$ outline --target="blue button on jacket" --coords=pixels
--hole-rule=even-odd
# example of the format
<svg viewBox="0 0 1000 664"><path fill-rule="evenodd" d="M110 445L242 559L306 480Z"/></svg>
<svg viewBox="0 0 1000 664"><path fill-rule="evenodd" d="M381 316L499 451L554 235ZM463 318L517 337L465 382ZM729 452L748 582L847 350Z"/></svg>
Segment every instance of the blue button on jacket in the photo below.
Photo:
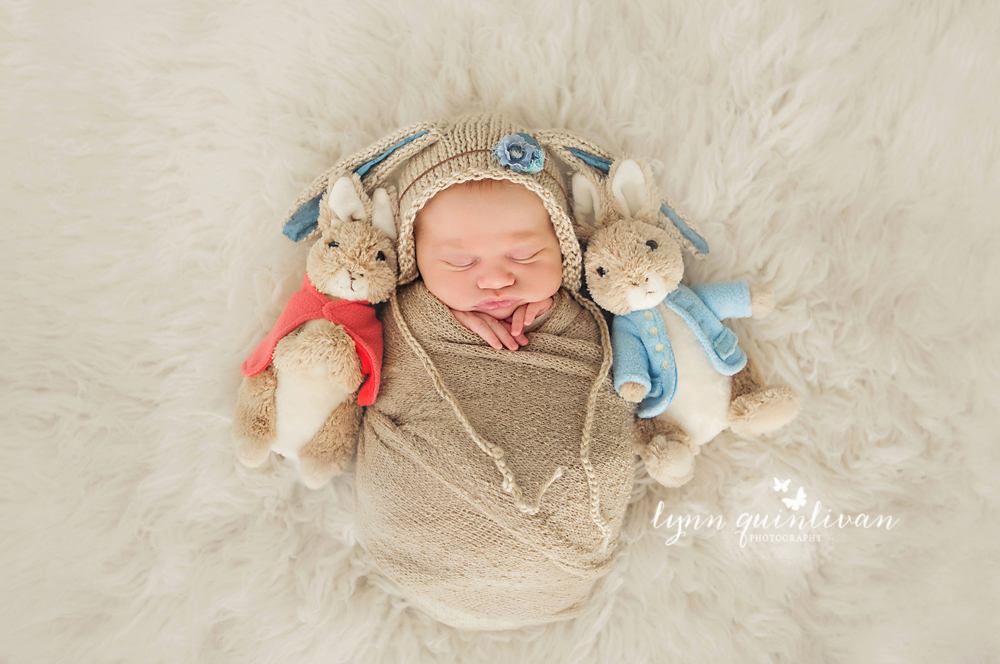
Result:
<svg viewBox="0 0 1000 664"><path fill-rule="evenodd" d="M623 316L615 316L612 327L613 366L614 384L616 391L626 382L635 382L647 388L648 393L636 410L638 417L651 418L665 411L673 400L677 387L676 363L659 307L635 311ZM752 316L749 285L746 281L726 281L689 287L682 285L667 295L662 304L677 314L689 325L714 367L724 375L731 376L737 373L746 365L747 355L738 345L736 335L720 322L727 318L743 318ZM650 328L657 328L658 334L649 334ZM662 344L662 350L656 351L656 344Z"/></svg>

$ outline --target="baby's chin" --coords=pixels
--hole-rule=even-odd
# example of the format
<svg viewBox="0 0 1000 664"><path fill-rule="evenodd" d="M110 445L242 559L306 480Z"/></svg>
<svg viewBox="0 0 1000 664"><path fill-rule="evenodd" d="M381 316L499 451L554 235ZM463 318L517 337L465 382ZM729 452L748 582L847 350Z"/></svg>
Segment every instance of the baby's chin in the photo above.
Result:
<svg viewBox="0 0 1000 664"><path fill-rule="evenodd" d="M504 320L511 317L518 307L525 305L528 302L520 302L518 304L500 309L482 310L483 309L474 308L470 310L479 313L483 313L499 320Z"/></svg>

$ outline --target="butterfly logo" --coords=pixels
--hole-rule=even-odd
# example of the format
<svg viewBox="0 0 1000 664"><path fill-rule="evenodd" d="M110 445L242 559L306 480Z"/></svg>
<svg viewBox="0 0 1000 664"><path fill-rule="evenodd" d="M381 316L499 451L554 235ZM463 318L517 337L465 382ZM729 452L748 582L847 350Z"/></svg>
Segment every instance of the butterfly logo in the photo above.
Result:
<svg viewBox="0 0 1000 664"><path fill-rule="evenodd" d="M782 482L777 478L773 478L774 480L774 491L787 492L789 484L791 480L787 479Z"/></svg>
<svg viewBox="0 0 1000 664"><path fill-rule="evenodd" d="M796 511L806 504L806 494L803 488L799 487L795 498L782 498L782 502L791 510Z"/></svg>

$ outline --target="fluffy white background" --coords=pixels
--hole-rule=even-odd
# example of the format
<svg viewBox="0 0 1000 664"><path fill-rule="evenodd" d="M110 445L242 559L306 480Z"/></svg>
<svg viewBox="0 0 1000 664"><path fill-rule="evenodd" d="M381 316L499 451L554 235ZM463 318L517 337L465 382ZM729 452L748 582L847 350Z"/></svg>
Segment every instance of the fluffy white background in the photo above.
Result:
<svg viewBox="0 0 1000 664"><path fill-rule="evenodd" d="M704 0L568 2L76 2L4 0L0 6L0 163L2 350L0 357L0 663L57 662L998 662L998 469L997 214L1000 204L1000 9L995 2L855 0ZM587 613L574 621L507 633L459 632L413 610L377 573L355 540L349 474L316 493L297 484L293 468L278 461L250 471L235 462L228 433L241 362L300 285L306 249L282 238L278 222L300 190L338 158L407 123L474 109L502 110L534 127L567 126L623 153L656 161L663 187L705 229L713 255L690 269L691 281L750 277L775 288L780 308L765 321L734 324L771 379L790 383L804 398L799 420L769 440L747 441L726 434L705 448L694 480L678 491L652 485L641 468L621 555ZM900 519L892 530L819 529L819 543L738 543L734 522L741 512L776 514L782 508L771 477L789 478L834 514L878 513ZM667 514L724 514L728 528L688 533L673 546L650 522L660 499Z"/></svg>

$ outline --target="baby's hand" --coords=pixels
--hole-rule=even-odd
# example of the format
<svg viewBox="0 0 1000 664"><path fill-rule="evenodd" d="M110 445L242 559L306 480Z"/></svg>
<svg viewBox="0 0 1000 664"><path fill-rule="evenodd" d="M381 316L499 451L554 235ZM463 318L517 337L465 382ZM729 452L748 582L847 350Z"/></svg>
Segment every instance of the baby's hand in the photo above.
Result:
<svg viewBox="0 0 1000 664"><path fill-rule="evenodd" d="M525 346L530 342L522 331L536 319L548 311L553 306L553 301L550 296L544 300L519 306L509 318L499 320L483 312L468 312L449 309L452 313L463 326L478 335L496 349L506 347L510 350L517 350L520 346Z"/></svg>
<svg viewBox="0 0 1000 664"><path fill-rule="evenodd" d="M534 302L519 306L508 320L511 324L511 333L515 335L520 335L526 327L530 326L535 319L549 310L553 304L553 299L550 297L538 302Z"/></svg>
<svg viewBox="0 0 1000 664"><path fill-rule="evenodd" d="M511 319L518 314L519 308L511 318L500 320L481 312L469 312L450 309L455 318L465 327L478 335L496 349L500 350L505 346L510 350L516 350L521 346L528 345L528 339L520 332L514 335L511 330Z"/></svg>

